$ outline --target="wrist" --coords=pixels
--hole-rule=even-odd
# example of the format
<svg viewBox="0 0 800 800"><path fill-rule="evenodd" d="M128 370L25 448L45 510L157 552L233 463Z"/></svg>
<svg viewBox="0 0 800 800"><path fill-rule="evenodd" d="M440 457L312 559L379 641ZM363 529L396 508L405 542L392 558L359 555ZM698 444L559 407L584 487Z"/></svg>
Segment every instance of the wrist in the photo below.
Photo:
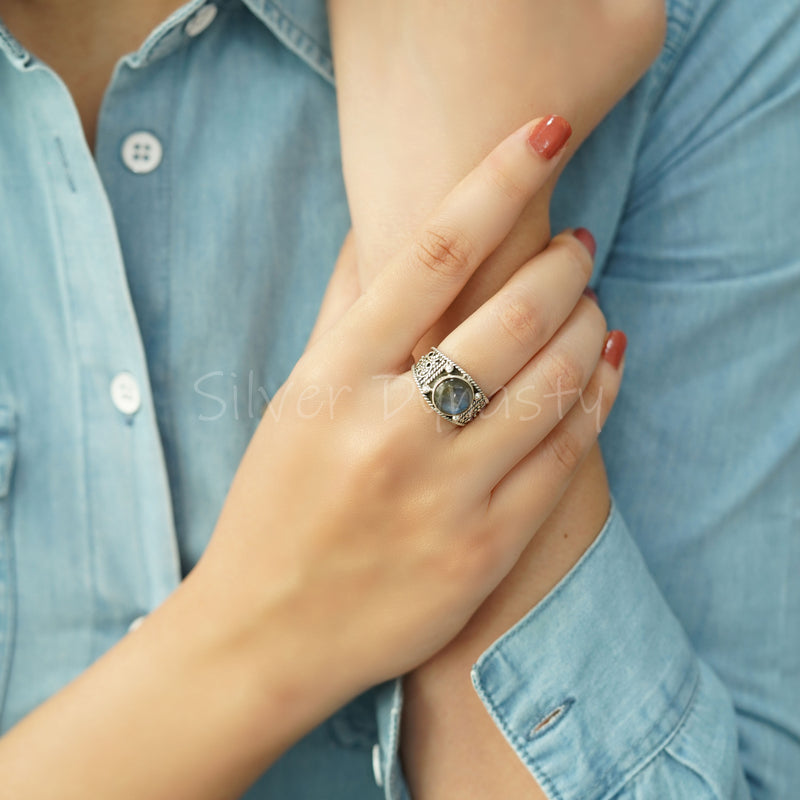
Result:
<svg viewBox="0 0 800 800"><path fill-rule="evenodd" d="M595 445L546 521L538 530L513 569L484 602L457 637L431 659L414 671L415 682L445 681L458 674L469 676L470 668L492 644L520 621L553 590L575 565L601 532L607 520L610 507L610 497L605 469L599 445Z"/></svg>
<svg viewBox="0 0 800 800"><path fill-rule="evenodd" d="M205 567L197 569L137 630L129 634L85 672L16 725L0 742L0 770L11 793L32 800L56 796L68 800L86 797L112 797L123 800L145 797L157 800L188 796L201 800L220 800L238 798L292 743L328 714L333 701L328 684L310 669L300 670L293 665L288 623L279 616L267 621L257 638L246 608L235 614L236 602L220 602L222 586Z"/></svg>
<svg viewBox="0 0 800 800"><path fill-rule="evenodd" d="M320 635L312 635L315 626L304 618L302 598L294 596L291 591L279 588L266 593L239 571L212 562L205 556L181 587L185 597L174 599L191 610L178 612L183 618L202 619L203 632L198 638L199 657L220 677L219 692L230 697L233 724L241 738L241 746L250 750L250 757L265 764L269 763L358 692L360 688L344 670L336 670L328 655L333 650Z"/></svg>

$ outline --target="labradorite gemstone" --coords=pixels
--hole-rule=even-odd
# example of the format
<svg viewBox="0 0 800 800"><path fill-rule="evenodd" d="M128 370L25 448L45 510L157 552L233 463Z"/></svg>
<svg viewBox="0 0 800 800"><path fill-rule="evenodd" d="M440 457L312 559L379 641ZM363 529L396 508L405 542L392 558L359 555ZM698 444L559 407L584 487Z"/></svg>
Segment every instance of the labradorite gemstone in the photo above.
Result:
<svg viewBox="0 0 800 800"><path fill-rule="evenodd" d="M452 376L442 380L434 387L433 396L433 403L441 412L450 416L456 416L464 412L470 407L474 395L472 386L462 378L457 376Z"/></svg>

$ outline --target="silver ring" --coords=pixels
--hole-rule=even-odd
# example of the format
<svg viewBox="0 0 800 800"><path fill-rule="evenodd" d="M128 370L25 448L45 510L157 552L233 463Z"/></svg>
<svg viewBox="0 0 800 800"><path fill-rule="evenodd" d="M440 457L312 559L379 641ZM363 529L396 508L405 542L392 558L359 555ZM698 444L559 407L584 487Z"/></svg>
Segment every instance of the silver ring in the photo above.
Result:
<svg viewBox="0 0 800 800"><path fill-rule="evenodd" d="M458 426L464 426L474 419L489 402L488 398L472 377L454 362L434 347L417 361L412 370L416 383L426 402L436 413Z"/></svg>

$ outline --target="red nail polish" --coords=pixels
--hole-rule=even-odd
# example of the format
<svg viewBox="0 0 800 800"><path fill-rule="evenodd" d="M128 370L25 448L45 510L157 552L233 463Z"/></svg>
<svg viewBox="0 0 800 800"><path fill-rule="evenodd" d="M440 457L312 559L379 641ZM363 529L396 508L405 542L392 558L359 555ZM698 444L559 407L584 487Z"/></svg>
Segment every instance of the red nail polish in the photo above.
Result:
<svg viewBox="0 0 800 800"><path fill-rule="evenodd" d="M598 296L592 288L588 287L583 291L583 295L584 295L599 305L599 300Z"/></svg>
<svg viewBox="0 0 800 800"><path fill-rule="evenodd" d="M579 228L573 231L573 236L579 240L589 251L593 259L596 253L597 247L595 238L589 230L585 228Z"/></svg>
<svg viewBox="0 0 800 800"><path fill-rule="evenodd" d="M529 143L537 153L548 160L554 158L563 148L572 134L571 125L563 118L556 115L551 115L538 123L528 136Z"/></svg>
<svg viewBox="0 0 800 800"><path fill-rule="evenodd" d="M615 368L618 369L625 353L627 346L627 338L624 332L615 329L608 334L602 356L605 360Z"/></svg>

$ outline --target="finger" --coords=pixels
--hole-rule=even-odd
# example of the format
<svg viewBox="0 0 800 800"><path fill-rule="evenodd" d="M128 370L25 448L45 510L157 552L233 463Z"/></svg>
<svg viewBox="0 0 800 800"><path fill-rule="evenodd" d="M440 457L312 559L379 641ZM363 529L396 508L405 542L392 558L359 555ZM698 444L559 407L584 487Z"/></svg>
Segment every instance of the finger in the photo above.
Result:
<svg viewBox="0 0 800 800"><path fill-rule="evenodd" d="M338 322L361 294L357 265L355 240L351 229L345 238L321 305L319 313L307 345L307 349L325 332Z"/></svg>
<svg viewBox="0 0 800 800"><path fill-rule="evenodd" d="M575 404L566 416L535 449L515 466L498 484L493 491L490 500L490 513L497 516L497 530L503 530L503 523L525 518L527 509L547 506L554 507L597 438L617 398L624 370L624 359L617 368L611 361L602 358L583 395L583 401Z"/></svg>
<svg viewBox="0 0 800 800"><path fill-rule="evenodd" d="M551 338L573 311L591 275L593 260L591 233L581 230L574 235L567 233L555 237L546 250L529 261L510 278L503 288L446 337L438 348L472 376L489 397L516 375Z"/></svg>
<svg viewBox="0 0 800 800"><path fill-rule="evenodd" d="M571 131L567 122L558 116L525 125L501 143L453 189L408 246L379 273L349 316L352 336L378 336L382 345L374 367L404 364L419 339L441 316L479 265L490 255L509 233L528 202L552 173ZM551 147L542 149L541 142L549 137Z"/></svg>
<svg viewBox="0 0 800 800"><path fill-rule="evenodd" d="M596 369L602 353L606 336L605 318L597 305L587 298L582 298L568 319L547 344L492 400L479 419L459 433L456 448L480 453L485 475L490 475L496 483L546 438L557 427L576 404L580 404L586 386Z"/></svg>

